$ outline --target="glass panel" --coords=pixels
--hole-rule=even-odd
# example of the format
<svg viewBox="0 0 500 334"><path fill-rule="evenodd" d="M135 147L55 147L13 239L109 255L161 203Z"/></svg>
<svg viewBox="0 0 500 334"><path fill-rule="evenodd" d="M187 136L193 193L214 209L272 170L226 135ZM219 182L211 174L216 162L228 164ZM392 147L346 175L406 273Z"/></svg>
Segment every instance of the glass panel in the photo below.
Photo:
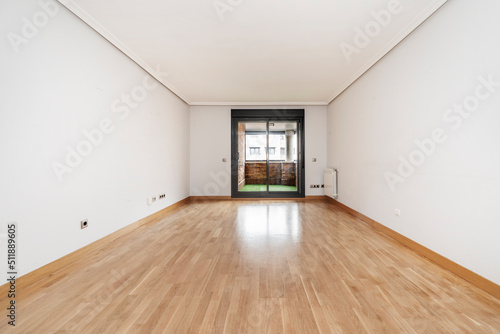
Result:
<svg viewBox="0 0 500 334"><path fill-rule="evenodd" d="M298 140L298 125L296 121L271 121L269 124L269 191L277 191L296 192L298 188L297 173Z"/></svg>
<svg viewBox="0 0 500 334"><path fill-rule="evenodd" d="M238 192L268 192L267 181L267 121L243 121L238 123Z"/></svg>

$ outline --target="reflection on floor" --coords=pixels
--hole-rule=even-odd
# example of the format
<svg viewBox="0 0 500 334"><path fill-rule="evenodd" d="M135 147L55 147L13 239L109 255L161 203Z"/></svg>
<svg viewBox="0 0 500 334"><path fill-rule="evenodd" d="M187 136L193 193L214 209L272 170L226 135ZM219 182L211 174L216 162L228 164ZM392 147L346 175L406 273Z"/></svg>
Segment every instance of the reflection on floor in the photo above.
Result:
<svg viewBox="0 0 500 334"><path fill-rule="evenodd" d="M269 200L223 201L192 201L191 202L91 251L22 290L15 300L19 311L15 329L5 319L7 294L0 295L4 316L0 323L0 333L177 333L263 334L298 333L314 334L327 333L412 333L500 333L500 301L380 233L353 216L322 200L296 201Z"/></svg>
<svg viewBox="0 0 500 334"><path fill-rule="evenodd" d="M267 191L267 189L266 185L254 184L247 184L239 191L247 191L258 192ZM284 191L295 192L297 191L297 187L293 186L279 185L270 185L269 188L270 191Z"/></svg>
<svg viewBox="0 0 500 334"><path fill-rule="evenodd" d="M286 239L290 238L295 242L301 242L301 237L302 229L300 225L299 211L299 207L297 203L290 203L288 206L281 203L270 203L268 204L261 204L241 205L237 207L237 212L236 227L239 237L244 244L257 243L259 247L269 243L272 238L279 238ZM276 242L276 239L271 242Z"/></svg>

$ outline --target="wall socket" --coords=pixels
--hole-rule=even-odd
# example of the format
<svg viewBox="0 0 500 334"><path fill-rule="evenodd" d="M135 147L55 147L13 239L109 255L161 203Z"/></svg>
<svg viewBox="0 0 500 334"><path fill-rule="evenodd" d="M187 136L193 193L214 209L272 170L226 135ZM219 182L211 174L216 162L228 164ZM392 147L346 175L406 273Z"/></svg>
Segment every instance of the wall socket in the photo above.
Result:
<svg viewBox="0 0 500 334"><path fill-rule="evenodd" d="M310 185L310 188L320 188L320 185Z"/></svg>
<svg viewBox="0 0 500 334"><path fill-rule="evenodd" d="M148 197L147 200L147 204L150 205L151 205L157 201L157 197L155 196L151 197Z"/></svg>
<svg viewBox="0 0 500 334"><path fill-rule="evenodd" d="M149 206L160 200L164 199L166 196L167 195L163 193L156 196L148 197L147 200L147 205L149 205Z"/></svg>
<svg viewBox="0 0 500 334"><path fill-rule="evenodd" d="M81 223L81 229L84 229L88 227L88 220L86 219L84 220L82 220Z"/></svg>

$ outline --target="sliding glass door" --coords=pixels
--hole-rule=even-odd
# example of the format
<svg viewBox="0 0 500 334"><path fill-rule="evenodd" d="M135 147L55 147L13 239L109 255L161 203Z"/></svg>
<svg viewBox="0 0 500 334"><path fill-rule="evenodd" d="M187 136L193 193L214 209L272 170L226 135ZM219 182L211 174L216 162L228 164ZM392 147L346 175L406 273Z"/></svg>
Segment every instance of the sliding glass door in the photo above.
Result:
<svg viewBox="0 0 500 334"><path fill-rule="evenodd" d="M238 121L238 173L238 191L243 192L268 192L268 126L267 121Z"/></svg>
<svg viewBox="0 0 500 334"><path fill-rule="evenodd" d="M297 156L299 145L297 131L298 125L297 121L274 121L269 123L270 132L269 135L269 157L268 161L269 165L269 179L270 191L277 191L296 192L298 183L296 170L298 161Z"/></svg>
<svg viewBox="0 0 500 334"><path fill-rule="evenodd" d="M303 177L304 173L303 158L303 110L286 111L282 110L232 110L232 197L304 197Z"/></svg>

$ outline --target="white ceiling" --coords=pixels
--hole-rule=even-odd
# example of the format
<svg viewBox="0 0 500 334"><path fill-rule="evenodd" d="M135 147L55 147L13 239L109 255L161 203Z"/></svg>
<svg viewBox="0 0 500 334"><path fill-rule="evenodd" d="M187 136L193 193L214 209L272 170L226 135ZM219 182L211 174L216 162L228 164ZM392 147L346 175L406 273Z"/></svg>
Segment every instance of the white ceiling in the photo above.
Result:
<svg viewBox="0 0 500 334"><path fill-rule="evenodd" d="M190 105L326 105L448 0L286 0L82 0L58 0ZM354 40L358 29L372 28L372 35L348 60L341 47L356 46ZM388 13L387 8L394 8L388 23L377 24L373 13L383 10Z"/></svg>

